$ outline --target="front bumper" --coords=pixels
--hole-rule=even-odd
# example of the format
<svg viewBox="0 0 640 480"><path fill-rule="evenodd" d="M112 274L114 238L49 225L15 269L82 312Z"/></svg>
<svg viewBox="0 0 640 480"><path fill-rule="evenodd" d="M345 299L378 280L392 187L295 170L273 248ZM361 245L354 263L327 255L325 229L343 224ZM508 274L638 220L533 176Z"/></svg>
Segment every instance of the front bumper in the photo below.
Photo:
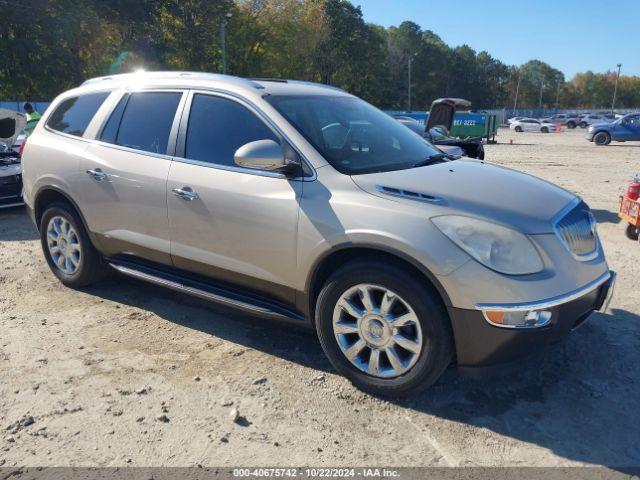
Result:
<svg viewBox="0 0 640 480"><path fill-rule="evenodd" d="M15 175L4 175L0 176L0 208L14 206L23 204L22 195L22 177L20 173Z"/></svg>
<svg viewBox="0 0 640 480"><path fill-rule="evenodd" d="M587 132L585 135L585 139L586 139L591 142L593 141L594 133L595 132Z"/></svg>
<svg viewBox="0 0 640 480"><path fill-rule="evenodd" d="M583 322L593 311L605 311L611 298L615 281L615 272L608 271L606 275L580 289L558 297L524 305L503 305L503 309L543 308L551 313L551 318L547 326L535 328L506 328L493 325L486 320L481 309L472 310L447 307L452 324L455 338L458 368L464 373L473 376L488 370L500 369L512 361L540 351L546 346L562 339ZM496 304L490 308L500 308Z"/></svg>

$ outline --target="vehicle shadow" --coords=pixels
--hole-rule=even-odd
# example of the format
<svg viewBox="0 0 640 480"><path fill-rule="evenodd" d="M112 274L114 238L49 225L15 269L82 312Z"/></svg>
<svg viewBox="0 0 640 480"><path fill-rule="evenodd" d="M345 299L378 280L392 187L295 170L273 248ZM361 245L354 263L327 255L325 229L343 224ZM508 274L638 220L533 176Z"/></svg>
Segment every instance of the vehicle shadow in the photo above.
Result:
<svg viewBox="0 0 640 480"><path fill-rule="evenodd" d="M433 416L477 428L476 433L481 434L483 429L546 449L567 460L617 468L640 467L640 418L637 414L637 400L640 396L640 370L637 366L640 343L640 316L627 310L614 310L612 314L594 313L590 319L563 342L526 361L518 362L518 372L476 380L459 377L454 366L448 369L438 383L418 396L401 399L382 399L395 405L425 415L416 417L418 422ZM180 325L323 372L332 372L333 368L326 359L313 331L304 327L285 328L282 323L253 317L134 280L118 278L103 285L91 288L89 292L109 300L148 309L167 321ZM461 460L465 458L463 444L451 448L459 448Z"/></svg>
<svg viewBox="0 0 640 480"><path fill-rule="evenodd" d="M27 215L25 207L22 206L18 207L11 207L0 210L0 242L9 241L38 240L39 236L37 230Z"/></svg>
<svg viewBox="0 0 640 480"><path fill-rule="evenodd" d="M613 212L608 210L598 209L593 209L591 210L598 223L612 223L616 224L620 223L621 219L619 217L617 212Z"/></svg>

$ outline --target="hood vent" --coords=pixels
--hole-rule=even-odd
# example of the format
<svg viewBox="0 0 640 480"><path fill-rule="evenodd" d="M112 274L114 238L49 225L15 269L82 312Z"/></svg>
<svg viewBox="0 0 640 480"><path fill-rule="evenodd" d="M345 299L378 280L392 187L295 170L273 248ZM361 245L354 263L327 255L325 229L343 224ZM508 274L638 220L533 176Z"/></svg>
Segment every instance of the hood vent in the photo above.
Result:
<svg viewBox="0 0 640 480"><path fill-rule="evenodd" d="M379 192L398 197L433 203L439 203L443 201L442 198L433 196L426 194L398 188L385 186L381 185L376 185L376 188Z"/></svg>

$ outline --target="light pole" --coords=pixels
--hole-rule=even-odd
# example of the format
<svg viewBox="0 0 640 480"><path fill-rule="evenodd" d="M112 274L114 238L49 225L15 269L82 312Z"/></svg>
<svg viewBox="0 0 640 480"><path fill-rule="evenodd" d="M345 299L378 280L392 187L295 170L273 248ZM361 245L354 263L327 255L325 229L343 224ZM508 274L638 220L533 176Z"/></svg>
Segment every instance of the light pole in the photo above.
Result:
<svg viewBox="0 0 640 480"><path fill-rule="evenodd" d="M559 98L560 89L561 83L561 79L558 75L556 82L557 80L557 87L555 104L555 108L556 112L558 110Z"/></svg>
<svg viewBox="0 0 640 480"><path fill-rule="evenodd" d="M612 113L614 112L616 97L617 93L618 83L620 75L620 72L622 64L618 62L617 67L617 73L612 103L611 112Z"/></svg>
<svg viewBox="0 0 640 480"><path fill-rule="evenodd" d="M514 109L513 107L514 113L514 117L516 113L518 97L520 84L521 78L521 73L518 69L517 71L518 73L518 77L516 89L514 103Z"/></svg>
<svg viewBox="0 0 640 480"><path fill-rule="evenodd" d="M414 54L410 54L408 60L408 83L407 87L408 101L408 111L410 112L412 107L411 102L412 104L412 91L411 93L412 86L412 82L411 78L412 74L412 63L414 58L417 54L415 52Z"/></svg>
<svg viewBox="0 0 640 480"><path fill-rule="evenodd" d="M539 109L542 109L542 99L544 84L544 80L541 80L540 86L539 103Z"/></svg>
<svg viewBox="0 0 640 480"><path fill-rule="evenodd" d="M226 26L229 20L232 16L232 13L227 13L223 19L220 26L221 46L221 50L222 56L221 60L222 66L222 73L226 75L227 69L226 46Z"/></svg>

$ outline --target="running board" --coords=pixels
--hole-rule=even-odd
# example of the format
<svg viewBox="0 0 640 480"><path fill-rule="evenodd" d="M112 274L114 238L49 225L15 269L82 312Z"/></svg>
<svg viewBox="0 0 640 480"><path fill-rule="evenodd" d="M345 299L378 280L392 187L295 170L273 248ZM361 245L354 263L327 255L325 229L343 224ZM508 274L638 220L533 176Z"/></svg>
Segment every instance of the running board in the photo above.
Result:
<svg viewBox="0 0 640 480"><path fill-rule="evenodd" d="M296 312L266 299L256 297L233 291L224 288L157 269L144 265L140 265L134 262L112 258L106 258L107 263L117 271L125 275L180 292L263 317L281 320L287 320L304 321L303 316Z"/></svg>

